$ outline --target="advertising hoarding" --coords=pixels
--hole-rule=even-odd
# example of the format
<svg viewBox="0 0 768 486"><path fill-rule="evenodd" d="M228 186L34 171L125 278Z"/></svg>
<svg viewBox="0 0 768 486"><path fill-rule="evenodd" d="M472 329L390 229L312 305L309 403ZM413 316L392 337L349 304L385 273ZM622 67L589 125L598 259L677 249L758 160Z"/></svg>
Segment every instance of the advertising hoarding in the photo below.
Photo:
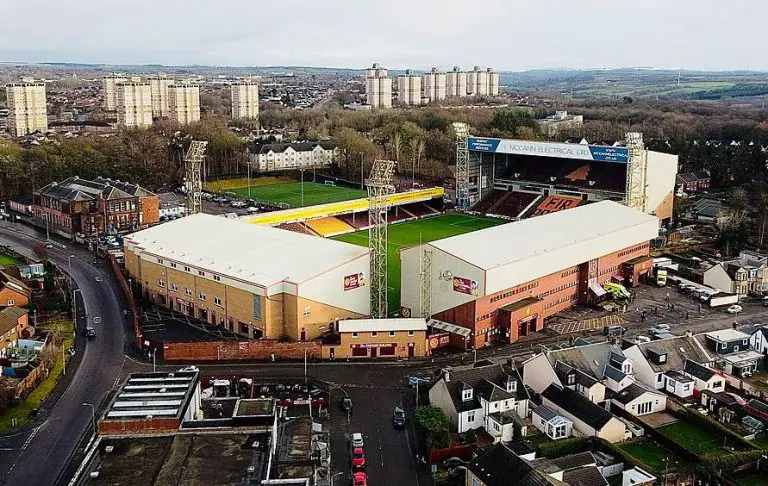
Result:
<svg viewBox="0 0 768 486"><path fill-rule="evenodd" d="M362 272L360 273L348 275L344 277L344 291L347 291L359 288L363 285L364 274Z"/></svg>
<svg viewBox="0 0 768 486"><path fill-rule="evenodd" d="M453 277L453 291L456 292L476 296L478 295L477 286L477 282L473 280L461 277Z"/></svg>
<svg viewBox="0 0 768 486"><path fill-rule="evenodd" d="M629 156L628 149L624 147L601 146L545 142L526 141L522 140L469 137L468 142L469 151L477 152L526 155L596 161L623 163L628 163Z"/></svg>

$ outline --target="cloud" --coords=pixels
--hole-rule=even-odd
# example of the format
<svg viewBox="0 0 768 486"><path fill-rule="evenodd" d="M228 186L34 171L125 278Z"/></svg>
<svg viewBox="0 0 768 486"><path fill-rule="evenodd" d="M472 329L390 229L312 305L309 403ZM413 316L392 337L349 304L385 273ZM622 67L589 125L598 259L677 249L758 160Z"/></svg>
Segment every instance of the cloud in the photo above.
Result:
<svg viewBox="0 0 768 486"><path fill-rule="evenodd" d="M34 11L35 23L8 22L0 33L0 57L1 61L250 65L306 65L362 68L376 61L393 68L419 68L482 65L504 70L549 67L571 67L575 68L645 66L706 69L768 69L768 59L762 53L762 20L768 13L768 3L755 0L633 0L487 0L477 3L455 0L236 0L221 2L197 0L134 0L130 2L25 0L3 6L7 18L22 18Z"/></svg>

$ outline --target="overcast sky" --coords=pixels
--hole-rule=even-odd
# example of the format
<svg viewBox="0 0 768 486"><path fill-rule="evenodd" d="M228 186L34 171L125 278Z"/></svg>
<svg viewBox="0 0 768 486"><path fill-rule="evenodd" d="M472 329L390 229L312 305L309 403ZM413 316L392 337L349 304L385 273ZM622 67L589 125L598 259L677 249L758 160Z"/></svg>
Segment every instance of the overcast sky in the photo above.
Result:
<svg viewBox="0 0 768 486"><path fill-rule="evenodd" d="M768 70L765 20L768 16L768 0L437 0L22 0L2 1L5 22L0 30L0 61L189 65L193 64L252 66L295 65L364 68L375 60L390 68L409 68L490 66L502 71L552 67L591 68L646 66L663 68ZM16 21L30 15L38 17L33 24Z"/></svg>

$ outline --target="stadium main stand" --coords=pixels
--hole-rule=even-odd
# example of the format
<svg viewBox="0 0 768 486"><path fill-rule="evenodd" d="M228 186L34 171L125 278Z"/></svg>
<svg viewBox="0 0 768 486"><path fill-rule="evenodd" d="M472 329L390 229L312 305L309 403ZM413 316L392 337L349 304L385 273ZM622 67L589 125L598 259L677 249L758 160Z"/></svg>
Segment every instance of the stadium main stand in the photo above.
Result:
<svg viewBox="0 0 768 486"><path fill-rule="evenodd" d="M488 214L493 214L511 217L515 218L537 199L540 195L528 193L509 191L488 210Z"/></svg>
<svg viewBox="0 0 768 486"><path fill-rule="evenodd" d="M580 205L582 201L581 199L575 197L571 197L555 195L549 195L541 203L533 208L529 215L529 217L539 216L556 212L576 207Z"/></svg>
<svg viewBox="0 0 768 486"><path fill-rule="evenodd" d="M497 189L493 189L483 197L470 210L474 211L481 213L486 213L508 192L506 191Z"/></svg>
<svg viewBox="0 0 768 486"><path fill-rule="evenodd" d="M356 231L357 229L336 217L327 217L318 219L306 221L304 224L319 235L325 237L329 237Z"/></svg>
<svg viewBox="0 0 768 486"><path fill-rule="evenodd" d="M549 160L541 157L525 156L517 156L510 163L506 171L500 179L534 182L556 186L586 188L616 192L624 192L626 183L626 165L609 162L599 162L563 159L555 159Z"/></svg>

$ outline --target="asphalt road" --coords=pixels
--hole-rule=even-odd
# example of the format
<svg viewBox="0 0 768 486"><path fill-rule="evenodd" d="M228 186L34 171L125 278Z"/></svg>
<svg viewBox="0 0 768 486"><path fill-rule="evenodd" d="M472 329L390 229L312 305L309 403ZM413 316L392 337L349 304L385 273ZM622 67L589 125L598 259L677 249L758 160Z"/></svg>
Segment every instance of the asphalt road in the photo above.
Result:
<svg viewBox="0 0 768 486"><path fill-rule="evenodd" d="M119 380L125 357L126 332L122 314L123 306L119 289L110 269L104 262L94 265L88 252L81 245L67 245L67 249L53 248L48 250L49 258L63 269L68 269L68 255L76 255L71 260L72 277L78 283L88 323L96 327L97 337L86 344L80 365L75 371L70 384L52 410L41 411L47 418L42 424L31 430L0 439L0 461L3 483L11 486L22 485L53 485L67 464L81 436L92 429L91 408L82 404L89 402L98 406ZM28 236L35 233L33 229L10 223L0 223L0 244L7 245L23 252L38 245L40 241ZM100 324L92 324L93 316L102 318ZM85 325L85 320L79 319L79 333Z"/></svg>

